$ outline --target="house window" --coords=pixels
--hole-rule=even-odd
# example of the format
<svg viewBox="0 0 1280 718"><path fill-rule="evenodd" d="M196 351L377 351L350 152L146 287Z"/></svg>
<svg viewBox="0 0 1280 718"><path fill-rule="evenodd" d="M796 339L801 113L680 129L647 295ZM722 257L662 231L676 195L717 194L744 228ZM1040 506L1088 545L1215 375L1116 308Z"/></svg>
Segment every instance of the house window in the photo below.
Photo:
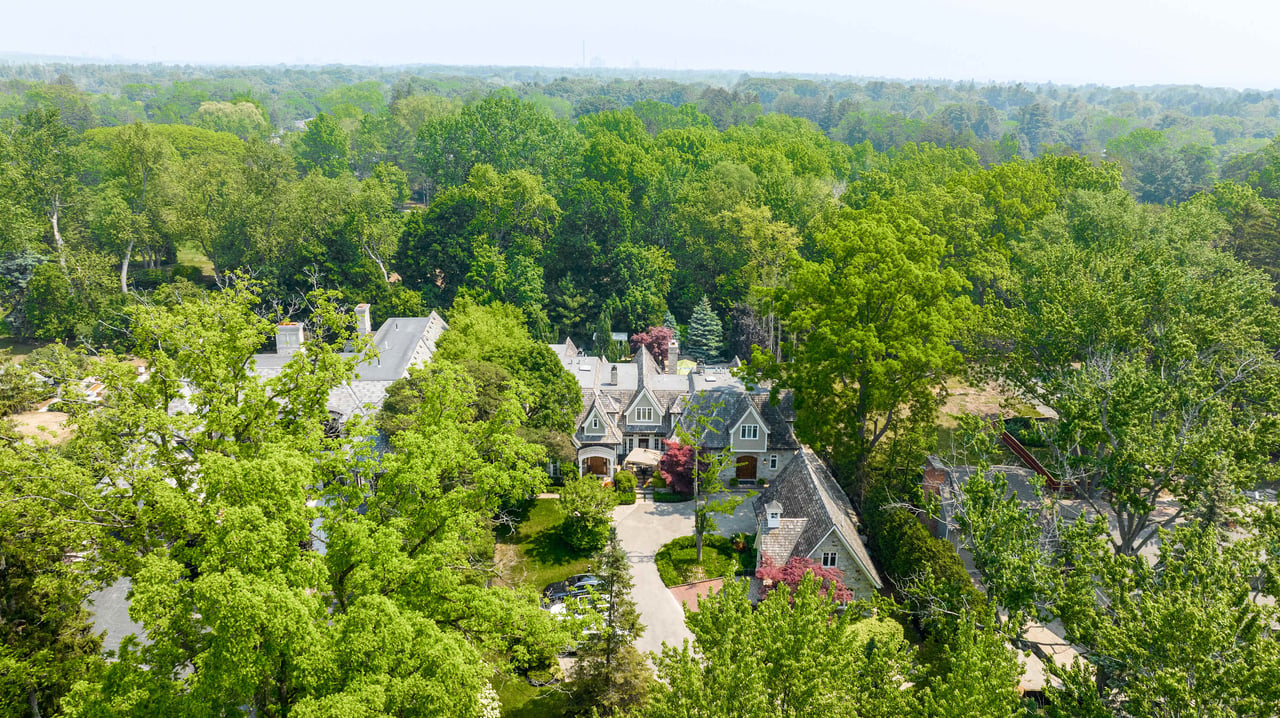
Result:
<svg viewBox="0 0 1280 718"><path fill-rule="evenodd" d="M634 417L635 423L642 424L650 424L654 423L654 410L650 407L638 407L634 413Z"/></svg>
<svg viewBox="0 0 1280 718"><path fill-rule="evenodd" d="M558 477L560 474L560 462L554 460L549 460L547 470L548 476L553 477Z"/></svg>
<svg viewBox="0 0 1280 718"><path fill-rule="evenodd" d="M590 424L590 428L594 431L598 431L600 427L600 422L598 417L592 417Z"/></svg>
<svg viewBox="0 0 1280 718"><path fill-rule="evenodd" d="M768 465L770 470L776 470L778 467L778 458L779 458L777 454L770 454L769 456Z"/></svg>
<svg viewBox="0 0 1280 718"><path fill-rule="evenodd" d="M754 424L745 424L740 427L740 438L744 440L755 440L759 438L759 426Z"/></svg>
<svg viewBox="0 0 1280 718"><path fill-rule="evenodd" d="M825 568L837 568L837 558L838 554L835 552L823 552L822 557L822 566Z"/></svg>

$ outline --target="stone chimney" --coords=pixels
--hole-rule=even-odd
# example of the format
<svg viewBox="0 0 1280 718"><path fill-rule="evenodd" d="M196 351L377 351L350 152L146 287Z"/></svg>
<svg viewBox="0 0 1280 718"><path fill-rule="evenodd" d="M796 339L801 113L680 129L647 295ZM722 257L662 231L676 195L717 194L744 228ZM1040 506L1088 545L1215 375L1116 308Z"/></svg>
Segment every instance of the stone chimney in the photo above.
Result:
<svg viewBox="0 0 1280 718"><path fill-rule="evenodd" d="M277 327L276 337L277 353L283 355L290 355L301 349L304 339L304 326L296 322L282 322Z"/></svg>
<svg viewBox="0 0 1280 718"><path fill-rule="evenodd" d="M361 335L367 335L372 333L371 314L371 306L367 303L361 303L356 306L355 311L357 331Z"/></svg>
<svg viewBox="0 0 1280 718"><path fill-rule="evenodd" d="M677 374L678 370L679 350L680 345L678 339L674 337L669 341L666 368L666 373L671 374Z"/></svg>
<svg viewBox="0 0 1280 718"><path fill-rule="evenodd" d="M610 384L617 386L619 383L619 371L617 365L611 365L610 372Z"/></svg>

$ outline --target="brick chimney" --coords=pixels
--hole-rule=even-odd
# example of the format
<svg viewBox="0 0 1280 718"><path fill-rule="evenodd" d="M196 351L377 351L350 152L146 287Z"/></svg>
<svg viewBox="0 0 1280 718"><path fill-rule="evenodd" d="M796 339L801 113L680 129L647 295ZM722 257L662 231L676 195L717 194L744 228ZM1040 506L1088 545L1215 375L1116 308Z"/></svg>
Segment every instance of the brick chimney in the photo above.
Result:
<svg viewBox="0 0 1280 718"><path fill-rule="evenodd" d="M304 327L301 323L293 322L282 322L277 327L276 335L277 353L283 355L290 355L302 348L304 337Z"/></svg>
<svg viewBox="0 0 1280 718"><path fill-rule="evenodd" d="M615 386L617 386L619 382L619 371L617 365L612 365L610 369L610 383Z"/></svg>
<svg viewBox="0 0 1280 718"><path fill-rule="evenodd" d="M357 332L361 335L367 335L372 333L371 314L371 306L367 303L360 303L355 308L355 312L357 328Z"/></svg>
<svg viewBox="0 0 1280 718"><path fill-rule="evenodd" d="M941 497L941 490L946 478L946 470L939 459L930 455L926 460L922 485L925 492L937 497Z"/></svg>
<svg viewBox="0 0 1280 718"><path fill-rule="evenodd" d="M941 498L943 486L947 476L947 470L940 460L934 456L927 456L923 474L922 487L925 493ZM922 514L919 518L921 522L933 536L941 538L943 532L939 530L942 527L937 517L927 517Z"/></svg>

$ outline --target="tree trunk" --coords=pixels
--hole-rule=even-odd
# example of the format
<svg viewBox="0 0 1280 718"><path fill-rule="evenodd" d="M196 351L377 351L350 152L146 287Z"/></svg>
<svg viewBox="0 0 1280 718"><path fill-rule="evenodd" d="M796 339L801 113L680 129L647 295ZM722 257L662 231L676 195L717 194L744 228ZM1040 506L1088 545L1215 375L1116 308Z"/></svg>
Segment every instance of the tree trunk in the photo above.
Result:
<svg viewBox="0 0 1280 718"><path fill-rule="evenodd" d="M66 264L65 251L63 239L60 233L59 222L59 217L60 207L55 197L52 211L50 218L55 243L58 253L59 265L65 275L67 269Z"/></svg>
<svg viewBox="0 0 1280 718"><path fill-rule="evenodd" d="M121 262L120 283L122 293L128 294L127 281L127 274L131 256L133 251L135 241L132 237L128 244Z"/></svg>
<svg viewBox="0 0 1280 718"><path fill-rule="evenodd" d="M34 686L29 688L28 693L28 698L29 704L33 718L41 718L42 715L39 709L38 696Z"/></svg>

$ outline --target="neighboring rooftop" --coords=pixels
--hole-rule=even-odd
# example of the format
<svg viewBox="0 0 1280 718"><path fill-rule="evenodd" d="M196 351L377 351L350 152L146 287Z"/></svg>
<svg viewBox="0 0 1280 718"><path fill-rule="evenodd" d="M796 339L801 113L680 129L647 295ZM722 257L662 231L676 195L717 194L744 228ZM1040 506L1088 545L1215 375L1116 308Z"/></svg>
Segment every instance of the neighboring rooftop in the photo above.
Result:
<svg viewBox="0 0 1280 718"><path fill-rule="evenodd" d="M339 421L345 422L359 413L375 413L385 400L387 388L395 381L407 375L408 367L425 364L434 355L439 340L448 325L434 310L428 317L393 317L386 320L372 336L372 344L377 354L357 365L352 382L332 388L326 406ZM255 355L255 374L261 378L270 378L278 375L291 357L293 347L280 344L280 351ZM280 332L294 332L297 325L288 324L280 326ZM352 358L359 356L353 352L343 352L341 356Z"/></svg>

